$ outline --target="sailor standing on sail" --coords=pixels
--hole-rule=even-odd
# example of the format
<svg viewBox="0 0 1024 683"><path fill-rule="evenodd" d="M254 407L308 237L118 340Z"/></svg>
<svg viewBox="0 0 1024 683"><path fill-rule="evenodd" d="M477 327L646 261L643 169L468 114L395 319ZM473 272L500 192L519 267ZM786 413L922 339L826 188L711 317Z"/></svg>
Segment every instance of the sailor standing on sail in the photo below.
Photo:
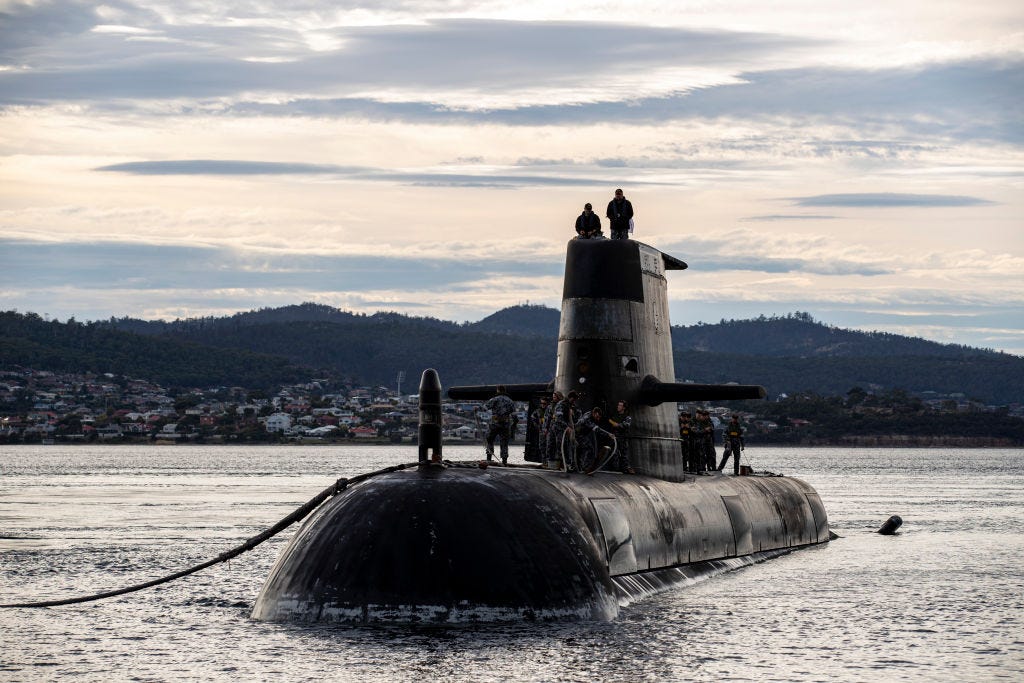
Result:
<svg viewBox="0 0 1024 683"><path fill-rule="evenodd" d="M508 446L511 418L515 410L514 402L506 393L505 385L498 385L496 395L484 403L484 408L490 411L491 415L486 440L486 458L489 463L494 455L494 439L499 439L502 464L506 464L509 456Z"/></svg>
<svg viewBox="0 0 1024 683"><path fill-rule="evenodd" d="M603 237L601 230L601 224L599 216L592 211L592 206L589 202L585 204L584 209L580 216L576 220L575 229L580 239Z"/></svg>
<svg viewBox="0 0 1024 683"><path fill-rule="evenodd" d="M616 189L614 197L609 203L607 208L606 215L610 222L611 239L628 239L630 230L631 222L634 215L632 204L629 200L625 199L622 189Z"/></svg>

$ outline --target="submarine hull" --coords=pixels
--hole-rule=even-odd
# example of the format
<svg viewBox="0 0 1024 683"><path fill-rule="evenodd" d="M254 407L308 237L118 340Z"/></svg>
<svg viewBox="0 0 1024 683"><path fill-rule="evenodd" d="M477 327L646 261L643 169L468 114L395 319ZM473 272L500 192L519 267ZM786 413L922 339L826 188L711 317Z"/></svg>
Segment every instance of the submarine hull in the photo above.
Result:
<svg viewBox="0 0 1024 683"><path fill-rule="evenodd" d="M672 482L644 476L566 474L531 468L423 467L376 477L332 499L298 531L273 568L254 606L253 619L273 621L446 623L517 620L611 620L624 602L712 567L730 567L829 540L827 517L816 492L799 480L781 477L703 475Z"/></svg>
<svg viewBox="0 0 1024 683"><path fill-rule="evenodd" d="M613 619L622 603L710 568L730 567L829 540L828 520L818 495L802 481L780 477L686 473L677 428L675 401L748 398L765 395L762 387L677 384L672 352L666 272L688 267L682 261L636 240L570 240L567 250L555 374L551 387L566 398L556 408L569 425L595 407L609 415L620 401L630 406L628 453L634 476L600 472L593 476L527 467L491 468L440 465L440 380L431 369L421 382L421 435L433 435L434 463L426 463L425 443L420 448L421 467L373 477L330 500L300 529L271 572L254 607L253 617L260 620L457 622L461 621ZM521 400L549 391L549 381L512 388ZM452 387L448 396L488 398L491 390L479 387ZM531 452L539 459L541 447L535 425Z"/></svg>

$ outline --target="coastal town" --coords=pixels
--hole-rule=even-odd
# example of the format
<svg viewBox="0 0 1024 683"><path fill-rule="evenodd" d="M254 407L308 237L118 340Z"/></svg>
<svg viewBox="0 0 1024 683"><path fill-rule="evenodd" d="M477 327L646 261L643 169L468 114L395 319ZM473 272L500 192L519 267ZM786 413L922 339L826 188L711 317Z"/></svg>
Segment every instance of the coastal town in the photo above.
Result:
<svg viewBox="0 0 1024 683"><path fill-rule="evenodd" d="M337 442L384 443L415 442L417 433L418 395L399 392L399 387L359 386L319 379L280 388L275 394L241 387L170 388L148 381L109 374L57 373L20 367L0 368L0 443L106 442L213 443L267 442L308 444ZM907 404L920 413L941 416L971 415L1015 418L1024 424L1024 405L988 406L959 395L912 397L902 404L880 401L857 388L838 402L844 412L855 418L891 418L907 412ZM700 405L709 410L716 426L726 423L729 415L738 412L750 438L768 443L793 442L801 433L814 434L816 420L781 414L779 400L761 403L757 411L728 405ZM444 439L449 442L477 442L483 438L489 416L478 401L444 401ZM519 402L516 415L518 427L513 441L524 439L527 420L527 405ZM783 397L790 403L807 408L812 397ZM819 402L836 404L836 399L819 398ZM688 411L695 407L687 404L678 408Z"/></svg>

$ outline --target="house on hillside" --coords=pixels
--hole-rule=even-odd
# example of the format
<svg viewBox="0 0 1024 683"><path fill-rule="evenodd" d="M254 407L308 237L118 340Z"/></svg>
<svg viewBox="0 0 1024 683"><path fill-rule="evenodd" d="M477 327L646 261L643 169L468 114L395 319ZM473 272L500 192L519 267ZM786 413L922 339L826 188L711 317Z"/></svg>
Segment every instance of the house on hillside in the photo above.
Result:
<svg viewBox="0 0 1024 683"><path fill-rule="evenodd" d="M185 438L185 434L177 431L178 423L171 423L164 425L160 431L156 433L155 438L163 440L181 440Z"/></svg>
<svg viewBox="0 0 1024 683"><path fill-rule="evenodd" d="M267 432L283 432L291 428L292 424L292 420L291 416L285 413L274 413L266 418L265 428Z"/></svg>
<svg viewBox="0 0 1024 683"><path fill-rule="evenodd" d="M99 440L109 440L121 438L123 437L123 430L120 424L109 424L104 426L95 428L95 432Z"/></svg>
<svg viewBox="0 0 1024 683"><path fill-rule="evenodd" d="M477 439L477 430L474 426L468 425L463 425L453 430L452 434L454 438L468 440Z"/></svg>

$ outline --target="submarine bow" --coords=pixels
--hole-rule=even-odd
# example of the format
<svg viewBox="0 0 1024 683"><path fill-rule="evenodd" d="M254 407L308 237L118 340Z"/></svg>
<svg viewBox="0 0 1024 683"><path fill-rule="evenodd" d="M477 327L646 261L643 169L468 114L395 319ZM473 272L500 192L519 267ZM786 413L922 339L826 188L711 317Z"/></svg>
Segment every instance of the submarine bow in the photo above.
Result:
<svg viewBox="0 0 1024 683"><path fill-rule="evenodd" d="M254 618L265 620L445 622L518 620L609 619L617 612L615 591L600 553L584 522L564 497L544 481L531 477L506 477L501 470L472 468L449 469L426 465L412 471L395 473L360 485L331 501L325 510L296 534L269 576L253 611Z"/></svg>

